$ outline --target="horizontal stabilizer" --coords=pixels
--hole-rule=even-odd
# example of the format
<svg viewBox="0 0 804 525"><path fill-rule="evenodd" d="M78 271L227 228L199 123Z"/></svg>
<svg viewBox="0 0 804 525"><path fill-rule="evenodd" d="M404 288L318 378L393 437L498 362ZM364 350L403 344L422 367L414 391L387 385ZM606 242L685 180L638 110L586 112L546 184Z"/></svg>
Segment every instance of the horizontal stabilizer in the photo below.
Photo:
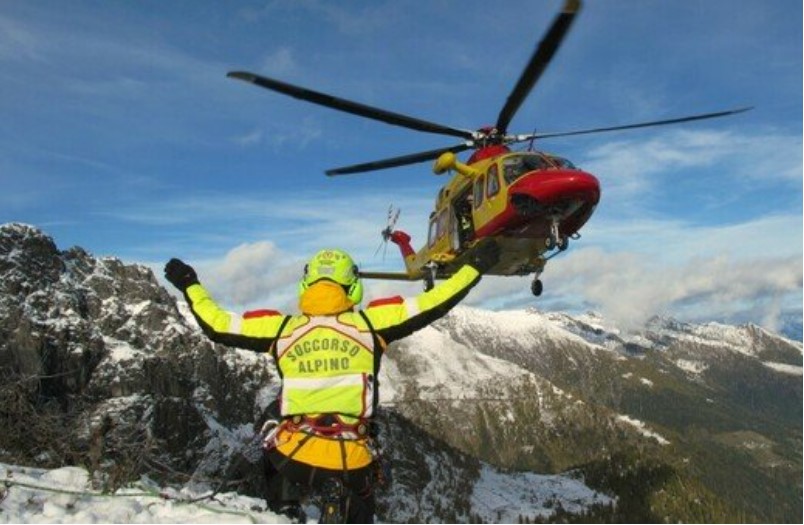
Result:
<svg viewBox="0 0 804 525"><path fill-rule="evenodd" d="M401 281L416 281L421 279L421 277L413 276L406 273L398 272L367 272L359 271L358 274L359 278L372 279L392 280Z"/></svg>

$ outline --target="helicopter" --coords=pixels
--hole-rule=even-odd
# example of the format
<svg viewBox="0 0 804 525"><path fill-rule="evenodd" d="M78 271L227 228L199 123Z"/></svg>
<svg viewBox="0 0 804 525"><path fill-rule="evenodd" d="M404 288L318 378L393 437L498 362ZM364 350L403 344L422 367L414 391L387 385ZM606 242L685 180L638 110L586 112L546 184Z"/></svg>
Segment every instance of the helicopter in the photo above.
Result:
<svg viewBox="0 0 804 525"><path fill-rule="evenodd" d="M508 126L559 48L581 8L581 0L565 0L563 6L538 44L500 111L495 124L474 130L461 129L385 110L245 71L232 71L226 75L298 99L362 117L418 131L461 138L462 142L451 146L328 170L325 175L336 176L374 171L434 160L433 174L454 174L439 190L430 216L427 243L417 252L411 245L411 238L405 231L393 229L399 214L390 208L388 224L381 233L384 243L390 241L399 246L406 272L358 272L361 278L414 281L423 279L425 290L432 289L435 279L447 279L462 266L483 243L496 242L500 248L500 260L486 273L490 275L533 275L531 290L536 297L542 294L543 286L540 277L548 260L567 249L570 240L580 238L579 231L591 217L600 199L600 183L595 176L578 168L568 159L542 151L513 151L510 145L548 138L666 125L721 117L748 111L750 107L631 124L552 133L510 134ZM459 161L455 154L474 149L466 162Z"/></svg>

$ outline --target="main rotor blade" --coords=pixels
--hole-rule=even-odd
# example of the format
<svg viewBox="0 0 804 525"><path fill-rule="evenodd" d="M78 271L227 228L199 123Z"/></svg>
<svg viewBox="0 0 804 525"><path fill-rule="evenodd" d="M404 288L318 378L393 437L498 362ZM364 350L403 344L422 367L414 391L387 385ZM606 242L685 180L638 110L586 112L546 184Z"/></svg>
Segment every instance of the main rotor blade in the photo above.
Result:
<svg viewBox="0 0 804 525"><path fill-rule="evenodd" d="M438 157L445 152L449 152L458 153L474 147L473 143L468 142L450 147L426 151L382 160L369 162L345 167L327 170L326 175L331 176L351 174L384 169L421 162L434 159Z"/></svg>
<svg viewBox="0 0 804 525"><path fill-rule="evenodd" d="M701 114L677 118L626 125L564 132L548 133L536 133L528 135L517 136L517 142L533 139L539 139L605 132L621 130L648 127L665 125L700 120L716 118L741 113L751 110L753 106L711 113Z"/></svg>
<svg viewBox="0 0 804 525"><path fill-rule="evenodd" d="M567 33L580 7L580 0L565 0L564 6L545 36L540 42L501 111L497 120L496 128L501 134L505 134L509 124L515 114L532 89L536 82L544 71L556 52L563 39Z"/></svg>
<svg viewBox="0 0 804 525"><path fill-rule="evenodd" d="M236 71L227 73L227 77L239 79L299 99L341 111L394 125L425 132L454 136L471 140L474 136L472 132L438 124L381 109L355 102L262 76L247 72Z"/></svg>

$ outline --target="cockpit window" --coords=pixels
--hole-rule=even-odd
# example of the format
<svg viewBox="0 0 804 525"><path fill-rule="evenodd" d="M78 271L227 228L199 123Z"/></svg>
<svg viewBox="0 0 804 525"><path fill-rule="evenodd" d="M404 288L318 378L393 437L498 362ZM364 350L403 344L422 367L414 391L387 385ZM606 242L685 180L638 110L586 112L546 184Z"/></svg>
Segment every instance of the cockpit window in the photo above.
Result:
<svg viewBox="0 0 804 525"><path fill-rule="evenodd" d="M565 158L554 156L550 156L550 160L558 166L558 167L568 169L577 169L575 165L572 162Z"/></svg>
<svg viewBox="0 0 804 525"><path fill-rule="evenodd" d="M552 167L544 158L536 154L522 154L520 155L513 155L503 159L503 174L507 185L509 185L515 181L524 174L531 171L550 168Z"/></svg>

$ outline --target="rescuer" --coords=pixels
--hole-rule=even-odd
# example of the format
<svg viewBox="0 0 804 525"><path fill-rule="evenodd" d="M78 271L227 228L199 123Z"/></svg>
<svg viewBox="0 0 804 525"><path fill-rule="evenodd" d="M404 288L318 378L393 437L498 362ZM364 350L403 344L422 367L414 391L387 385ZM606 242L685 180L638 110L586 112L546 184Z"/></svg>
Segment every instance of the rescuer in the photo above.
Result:
<svg viewBox="0 0 804 525"><path fill-rule="evenodd" d="M240 315L222 310L200 283L194 268L177 259L170 259L165 268L165 278L184 294L196 319L209 338L225 345L273 354L282 381L277 424L266 438L265 451L268 472L279 472L268 483L286 482L283 489L273 488L269 503L274 511L298 504L288 482L303 490L327 491L330 486L340 487L349 523L372 523L375 509L373 489L377 475L372 419L378 406L378 376L382 356L388 344L407 336L441 317L462 300L485 272L498 261L499 249L495 242L480 245L470 260L451 277L430 290L411 298L394 297L373 301L364 309L357 308L363 297L363 286L352 258L342 250L328 249L317 252L305 267L298 289L300 314L290 315L271 310L257 310Z"/></svg>

